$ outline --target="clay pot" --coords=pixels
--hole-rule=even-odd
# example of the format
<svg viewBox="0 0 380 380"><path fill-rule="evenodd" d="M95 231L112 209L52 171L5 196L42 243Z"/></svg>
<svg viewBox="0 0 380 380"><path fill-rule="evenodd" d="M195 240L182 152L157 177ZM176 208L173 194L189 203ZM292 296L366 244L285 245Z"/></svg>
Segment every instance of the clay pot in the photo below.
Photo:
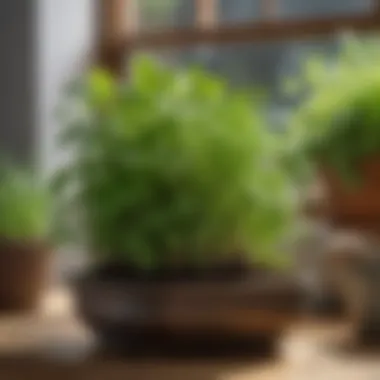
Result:
<svg viewBox="0 0 380 380"><path fill-rule="evenodd" d="M361 182L356 186L351 186L344 181L334 169L325 166L321 171L321 175L326 189L327 199L329 207L329 214L333 222L337 225L343 227L359 227L369 225L380 225L380 156L369 160L363 163L361 169Z"/></svg>
<svg viewBox="0 0 380 380"><path fill-rule="evenodd" d="M152 349L159 353L166 351L178 354L184 347L197 353L215 349L231 348L242 345L256 354L273 354L278 337L297 318L301 297L301 291L297 284L289 278L283 278L275 274L265 274L259 276L256 272L253 276L247 275L233 279L223 280L222 278L184 279L177 278L170 280L149 281L92 274L83 276L77 283L76 293L77 309L81 317L99 338L101 343L109 349L126 349L134 353L143 350Z"/></svg>
<svg viewBox="0 0 380 380"><path fill-rule="evenodd" d="M0 242L0 312L29 311L38 307L41 296L48 279L49 256L47 248L42 244L33 242L29 243L23 243L1 239Z"/></svg>

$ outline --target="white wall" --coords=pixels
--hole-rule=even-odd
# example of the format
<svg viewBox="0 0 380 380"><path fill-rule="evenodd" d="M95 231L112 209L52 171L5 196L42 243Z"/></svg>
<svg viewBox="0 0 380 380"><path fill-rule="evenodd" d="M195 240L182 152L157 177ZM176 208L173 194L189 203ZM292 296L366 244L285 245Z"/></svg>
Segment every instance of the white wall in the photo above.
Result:
<svg viewBox="0 0 380 380"><path fill-rule="evenodd" d="M91 58L95 42L96 0L35 0L38 5L36 10L34 24L36 28L35 35L37 45L35 84L35 93L37 97L36 128L37 133L34 146L37 160L36 164L42 175L48 174L64 161L71 158L56 146L57 135L62 127L57 118L57 107L62 97L62 91L65 85L84 68ZM79 248L71 248L55 254L55 273L58 280L82 266L85 261L85 256Z"/></svg>
<svg viewBox="0 0 380 380"><path fill-rule="evenodd" d="M38 6L36 14L36 34L38 50L37 59L36 87L37 103L36 123L38 136L36 142L37 164L45 173L51 170L65 158L65 154L57 148L55 143L57 134L61 127L56 115L56 110L62 95L62 90L67 81L82 69L89 60L95 43L96 0L37 0Z"/></svg>

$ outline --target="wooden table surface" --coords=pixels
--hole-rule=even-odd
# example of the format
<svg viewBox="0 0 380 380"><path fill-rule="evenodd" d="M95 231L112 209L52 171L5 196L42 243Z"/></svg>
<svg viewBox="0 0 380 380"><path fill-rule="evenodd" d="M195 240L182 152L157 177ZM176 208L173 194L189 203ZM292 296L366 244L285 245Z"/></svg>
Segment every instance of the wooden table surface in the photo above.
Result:
<svg viewBox="0 0 380 380"><path fill-rule="evenodd" d="M347 344L349 337L349 329L342 323L302 321L288 331L280 344L280 354L278 358L264 362L245 359L222 360L190 359L175 360L165 359L124 359L112 357L99 356L94 350L93 337L74 317L70 303L70 298L65 291L54 291L47 297L41 310L34 315L22 316L5 316L0 318L0 380L37 379L104 380L122 379L141 380L291 380L380 380L380 351L364 352L351 352Z"/></svg>

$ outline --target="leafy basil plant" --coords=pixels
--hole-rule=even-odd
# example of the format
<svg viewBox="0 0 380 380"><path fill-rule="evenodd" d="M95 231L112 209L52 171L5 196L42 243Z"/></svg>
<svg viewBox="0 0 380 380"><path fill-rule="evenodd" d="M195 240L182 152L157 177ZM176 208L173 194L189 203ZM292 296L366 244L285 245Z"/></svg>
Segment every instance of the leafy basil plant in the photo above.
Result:
<svg viewBox="0 0 380 380"><path fill-rule="evenodd" d="M75 160L60 171L55 181L63 200L73 207L65 207L77 216L78 228L97 260L125 263L146 270L179 265L205 266L224 260L237 252L242 253L247 260L259 260L265 263L274 264L285 255L276 248L292 227L296 208L293 186L285 170L281 168L279 142L268 130L261 117L261 111L248 95L230 90L222 81L198 69L174 70L141 55L134 60L127 80L114 79L110 74L101 70L94 70L69 97L71 106L65 115L71 115L62 141L73 149Z"/></svg>
<svg viewBox="0 0 380 380"><path fill-rule="evenodd" d="M362 41L350 37L343 45L339 55L332 60L325 57L316 57L309 59L301 76L292 85L297 92L303 94L303 99L292 120L290 127L299 147L313 160L333 168L347 181L357 179L360 172L360 165L366 160L374 156L380 156L380 51L378 45L378 39L367 39Z"/></svg>

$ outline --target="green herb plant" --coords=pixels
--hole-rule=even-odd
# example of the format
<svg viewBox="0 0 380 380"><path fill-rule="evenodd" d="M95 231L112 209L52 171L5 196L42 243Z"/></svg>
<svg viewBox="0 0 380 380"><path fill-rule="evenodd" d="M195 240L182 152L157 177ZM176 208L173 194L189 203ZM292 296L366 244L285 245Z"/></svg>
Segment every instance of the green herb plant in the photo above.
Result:
<svg viewBox="0 0 380 380"><path fill-rule="evenodd" d="M146 270L182 265L203 266L218 262L237 252L242 252L248 261L256 261L276 265L285 255L276 248L292 227L296 206L292 183L279 163L279 143L264 125L259 106L255 106L247 95L231 90L219 79L197 69L178 71L170 69L147 57L141 56L134 60L127 81L114 79L110 74L101 70L94 70L68 98L76 110L66 113L72 115L61 141L73 149L75 160L60 171L55 181L64 203L69 202L66 210L75 210L79 224L77 231L81 231L90 249L100 261L125 263Z"/></svg>
<svg viewBox="0 0 380 380"><path fill-rule="evenodd" d="M380 51L377 38L361 41L350 37L344 44L339 55L334 60L321 57L312 57L306 64L301 76L297 80L292 82L292 90L299 94L303 94L303 100L291 121L290 130L295 148L309 159L320 164L329 166L336 170L345 181L349 184L360 178L360 166L366 160L380 154Z"/></svg>
<svg viewBox="0 0 380 380"><path fill-rule="evenodd" d="M52 221L52 201L48 189L29 172L12 166L7 166L0 169L0 239L4 239L21 243L41 242L45 242L50 236Z"/></svg>

